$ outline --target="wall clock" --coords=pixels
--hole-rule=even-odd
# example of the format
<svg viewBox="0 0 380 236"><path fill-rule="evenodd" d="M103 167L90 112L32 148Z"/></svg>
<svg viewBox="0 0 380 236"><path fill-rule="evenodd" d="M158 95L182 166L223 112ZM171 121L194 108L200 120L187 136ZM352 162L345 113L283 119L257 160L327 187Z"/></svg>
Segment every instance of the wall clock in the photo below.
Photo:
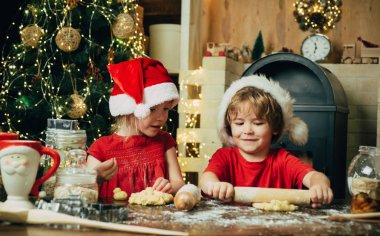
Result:
<svg viewBox="0 0 380 236"><path fill-rule="evenodd" d="M305 57L315 62L319 62L324 61L331 52L332 48L331 43L328 37L322 34L317 33L315 34L309 35L308 37L303 40L301 47L301 54Z"/></svg>

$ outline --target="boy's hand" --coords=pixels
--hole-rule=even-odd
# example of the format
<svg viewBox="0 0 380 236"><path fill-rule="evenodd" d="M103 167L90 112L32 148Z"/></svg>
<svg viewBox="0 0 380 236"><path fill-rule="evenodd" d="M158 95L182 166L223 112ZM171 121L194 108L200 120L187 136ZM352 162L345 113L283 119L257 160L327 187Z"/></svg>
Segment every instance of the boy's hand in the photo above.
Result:
<svg viewBox="0 0 380 236"><path fill-rule="evenodd" d="M234 189L233 185L227 182L210 182L206 184L206 186L205 193L213 197L213 198L221 200L225 202L229 202L232 201L234 194Z"/></svg>
<svg viewBox="0 0 380 236"><path fill-rule="evenodd" d="M160 178L157 178L153 186L151 187L155 190L167 193L172 193L173 191L173 189L171 183L166 179L162 177L158 177Z"/></svg>
<svg viewBox="0 0 380 236"><path fill-rule="evenodd" d="M106 181L112 179L117 172L118 168L115 158L111 158L113 159L110 159L101 163L95 168L97 172L98 178L99 179L102 181Z"/></svg>
<svg viewBox="0 0 380 236"><path fill-rule="evenodd" d="M324 184L316 184L309 188L311 199L311 205L313 208L317 208L322 206L322 204L328 204L332 201L333 197L333 193L331 189L328 185Z"/></svg>

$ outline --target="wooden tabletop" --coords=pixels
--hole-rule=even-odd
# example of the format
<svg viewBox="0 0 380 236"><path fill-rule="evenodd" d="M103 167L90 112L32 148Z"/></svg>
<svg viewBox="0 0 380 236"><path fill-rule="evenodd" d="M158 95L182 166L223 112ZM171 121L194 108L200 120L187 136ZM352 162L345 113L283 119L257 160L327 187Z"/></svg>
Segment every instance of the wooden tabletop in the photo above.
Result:
<svg viewBox="0 0 380 236"><path fill-rule="evenodd" d="M256 209L250 206L246 206L233 204L227 204L213 200L204 200L190 212L177 211L173 204L162 206L144 206L128 205L128 220L120 223L132 225L137 225L179 231L187 232L191 235L255 235L259 234L264 235L289 234L287 235L300 234L316 235L325 234L357 234L380 235L380 223L352 221L339 222L320 219L320 216L342 214L349 213L350 209L349 204L343 201L337 201L327 207L319 209L314 209L307 207L301 207L298 211L290 212L267 212ZM92 235L100 235L104 236L113 235L133 235L123 232L94 230L86 228L77 228L66 229L71 226L36 226L18 224L10 224L3 221L0 225L0 235L6 235L29 236L33 235L44 236L79 235L83 236Z"/></svg>

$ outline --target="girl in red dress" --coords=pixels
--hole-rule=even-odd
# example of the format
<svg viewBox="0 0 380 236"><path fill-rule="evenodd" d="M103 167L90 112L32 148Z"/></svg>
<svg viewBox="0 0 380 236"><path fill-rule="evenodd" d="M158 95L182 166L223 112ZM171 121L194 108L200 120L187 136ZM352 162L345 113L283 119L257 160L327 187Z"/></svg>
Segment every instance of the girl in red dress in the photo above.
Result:
<svg viewBox="0 0 380 236"><path fill-rule="evenodd" d="M218 131L222 142L229 147L220 148L213 156L201 177L200 185L203 192L215 198L225 201L231 201L234 194L234 186L278 188L296 188L301 189L304 185L309 189L313 208L332 202L333 195L328 178L323 173L315 171L313 168L282 148L273 150L270 145L274 143L283 135L288 135L289 140L297 145L303 145L307 143L308 130L306 124L300 119L293 116L293 100L288 92L282 88L278 83L263 76L251 75L234 82L224 94L221 104L218 117Z"/></svg>
<svg viewBox="0 0 380 236"><path fill-rule="evenodd" d="M98 174L100 192L99 197L104 198L113 196L113 190L118 187L129 195L135 192L139 192L150 186L159 191L175 194L184 183L177 159L176 142L169 133L161 130L168 118L168 113L178 102L179 97L177 89L169 76L167 71L161 63L156 60L145 58L136 59L107 66L114 83L114 87L109 102L111 115L115 117L116 122L113 135L102 137L95 141L88 150L87 166L96 169Z"/></svg>

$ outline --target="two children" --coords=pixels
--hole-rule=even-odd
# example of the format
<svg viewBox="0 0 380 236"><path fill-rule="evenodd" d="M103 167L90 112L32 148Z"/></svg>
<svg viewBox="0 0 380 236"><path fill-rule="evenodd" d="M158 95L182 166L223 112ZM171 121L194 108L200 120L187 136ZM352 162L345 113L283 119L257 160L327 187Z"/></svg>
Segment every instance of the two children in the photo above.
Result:
<svg viewBox="0 0 380 236"><path fill-rule="evenodd" d="M306 124L300 119L293 116L293 100L288 92L280 87L278 83L261 76L253 75L235 81L225 93L221 103L218 118L218 130L221 141L229 147L219 149L213 156L201 177L200 185L204 193L224 201L231 201L234 194L234 186L243 186L277 188L296 188L300 189L304 186L308 187L311 195L312 207L319 207L332 201L333 195L328 178L323 174L318 172L284 149L271 149L271 145L283 135L288 134L290 140L297 145L302 145L307 142L308 130Z"/></svg>
<svg viewBox="0 0 380 236"><path fill-rule="evenodd" d="M333 195L328 178L283 149L271 149L271 145L286 133L292 142L300 146L307 142L307 126L303 121L293 115L293 100L287 91L281 88L279 84L262 76L253 75L243 78L233 83L226 92L222 100L218 117L218 131L221 139L228 147L219 149L213 156L201 177L200 186L204 193L224 201L231 201L234 194L234 186L244 186L278 188L300 188L304 186L309 187L313 208L332 202ZM162 64L155 60L144 57L108 66L109 71L114 81L114 87L109 100L111 115L116 117L115 133L98 139L89 149L87 165L97 170L99 179L102 183L100 189L100 197L110 197L117 186L129 194L141 191L148 187L152 187L156 190L175 194L184 184L177 159L176 144L170 134L161 130L168 117L168 111L178 103L179 96L177 89Z"/></svg>
<svg viewBox="0 0 380 236"><path fill-rule="evenodd" d="M112 135L102 137L95 141L88 150L87 166L97 170L100 187L99 197L103 198L112 197L114 188L119 187L128 194L141 191L148 187L152 187L156 190L169 193L174 193L184 184L177 159L176 148L176 143L169 133L161 130L168 118L168 113L178 102L179 97L177 89L169 76L167 71L160 62L147 58L139 58L117 64L109 65L108 69L114 81L114 87L109 102L111 115L116 118L115 131Z"/></svg>

